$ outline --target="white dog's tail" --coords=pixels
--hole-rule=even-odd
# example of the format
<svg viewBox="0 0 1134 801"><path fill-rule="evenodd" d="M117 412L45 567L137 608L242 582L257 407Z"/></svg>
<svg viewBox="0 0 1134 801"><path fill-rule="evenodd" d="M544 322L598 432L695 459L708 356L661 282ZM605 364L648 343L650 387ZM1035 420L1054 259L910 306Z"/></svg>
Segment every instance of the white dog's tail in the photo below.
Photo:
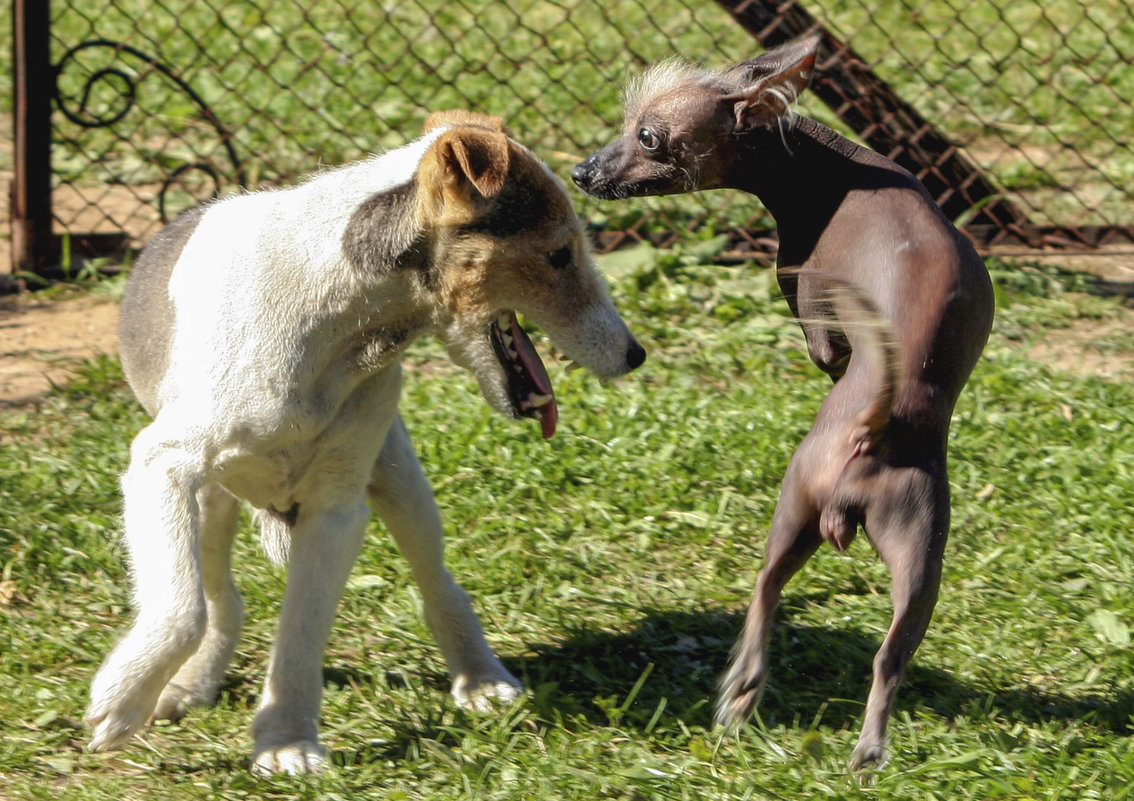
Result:
<svg viewBox="0 0 1134 801"><path fill-rule="evenodd" d="M260 546L272 563L279 567L284 567L288 564L291 536L291 528L289 523L281 514L265 510L257 510L255 515L260 527Z"/></svg>

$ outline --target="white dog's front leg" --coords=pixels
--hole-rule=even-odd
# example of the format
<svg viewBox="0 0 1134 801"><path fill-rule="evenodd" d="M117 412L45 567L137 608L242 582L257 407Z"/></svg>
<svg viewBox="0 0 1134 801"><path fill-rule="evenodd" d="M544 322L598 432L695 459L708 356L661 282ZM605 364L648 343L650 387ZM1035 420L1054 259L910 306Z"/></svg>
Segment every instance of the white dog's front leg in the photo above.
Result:
<svg viewBox="0 0 1134 801"><path fill-rule="evenodd" d="M368 512L362 496L354 501L322 512L300 508L298 519L292 529L287 587L282 606L279 628L259 709L253 722L254 746L253 771L260 775L320 772L325 758L318 741L317 722L321 701L323 657L336 609L362 541Z"/></svg>
<svg viewBox="0 0 1134 801"><path fill-rule="evenodd" d="M198 539L198 508L195 495L200 473L185 466L190 460L184 452L158 444L149 446L158 439L151 427L138 435L133 446L130 464L121 482L124 494L124 537L132 569L137 617L132 628L107 657L92 683L90 705L85 716L94 728L90 746L96 750L120 745L150 720L163 688L181 665L197 647L205 631L206 617Z"/></svg>
<svg viewBox="0 0 1134 801"><path fill-rule="evenodd" d="M390 429L374 471L369 490L372 506L388 528L410 565L423 597L426 620L446 660L452 680L452 693L459 705L481 711L491 710L493 698L508 704L522 695L522 684L499 661L485 641L482 628L463 589L457 585L443 564L443 533L441 519L430 487L399 415Z"/></svg>

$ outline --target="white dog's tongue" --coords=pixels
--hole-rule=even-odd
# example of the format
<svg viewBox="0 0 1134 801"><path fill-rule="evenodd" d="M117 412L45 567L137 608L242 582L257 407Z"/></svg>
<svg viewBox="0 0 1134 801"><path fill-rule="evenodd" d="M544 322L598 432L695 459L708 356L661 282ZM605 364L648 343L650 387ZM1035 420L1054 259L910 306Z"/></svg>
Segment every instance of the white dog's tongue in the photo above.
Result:
<svg viewBox="0 0 1134 801"><path fill-rule="evenodd" d="M520 358L530 380L541 395L550 398L538 406L543 438L548 439L554 434L557 420L557 405L554 395L550 378L528 335L519 324L513 312L510 322L510 333L513 339L513 347Z"/></svg>

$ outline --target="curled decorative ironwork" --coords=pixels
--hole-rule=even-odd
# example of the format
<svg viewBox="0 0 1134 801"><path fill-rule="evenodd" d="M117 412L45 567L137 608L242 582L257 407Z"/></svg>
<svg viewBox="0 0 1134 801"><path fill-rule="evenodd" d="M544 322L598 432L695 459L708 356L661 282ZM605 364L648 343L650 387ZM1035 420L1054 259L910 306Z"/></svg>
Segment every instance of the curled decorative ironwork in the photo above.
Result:
<svg viewBox="0 0 1134 801"><path fill-rule="evenodd" d="M206 162L195 162L181 165L174 169L163 179L162 186L158 194L158 207L160 218L163 222L168 222L169 216L166 210L166 195L169 190L180 182L181 177L185 174L192 171L204 172L211 180L213 185L212 198L219 196L221 184L220 176L212 165Z"/></svg>
<svg viewBox="0 0 1134 801"><path fill-rule="evenodd" d="M169 80L196 105L205 121L213 128L226 152L237 184L244 185L246 181L243 165L232 143L232 136L202 97L172 69L155 58L125 43L104 39L83 42L69 49L54 67L55 104L67 119L77 125L87 129L109 127L121 121L137 104L137 87L140 77L118 67L106 67L92 72L86 79L78 93L77 104L71 108L59 89L59 78L67 67L82 52L96 48L110 49L118 56L128 55L140 61ZM213 182L213 198L219 194L221 183L220 173L213 165L203 161L181 164L167 173L163 180L157 197L159 214L163 223L168 221L166 208L168 191L180 182L181 176L190 171L204 172ZM92 98L100 88L104 95L109 87L109 94L119 100L107 111L93 110Z"/></svg>
<svg viewBox="0 0 1134 801"><path fill-rule="evenodd" d="M60 101L58 105L63 114L72 122L85 128L109 127L121 120L135 105L135 93L136 85L129 74L119 69L107 68L95 72L86 81L79 104L79 113L87 114L92 92L102 82L108 83L111 77L121 78L127 90L120 95L126 101L124 106L111 116L97 116L92 113L90 118L85 118L71 111Z"/></svg>

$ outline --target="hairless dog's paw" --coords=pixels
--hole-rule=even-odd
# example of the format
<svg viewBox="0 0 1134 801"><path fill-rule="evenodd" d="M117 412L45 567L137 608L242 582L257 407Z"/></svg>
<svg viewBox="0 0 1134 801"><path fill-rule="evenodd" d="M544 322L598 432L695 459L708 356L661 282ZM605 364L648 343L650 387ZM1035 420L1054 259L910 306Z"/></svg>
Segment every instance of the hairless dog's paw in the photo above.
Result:
<svg viewBox="0 0 1134 801"><path fill-rule="evenodd" d="M852 755L849 765L850 770L854 772L863 771L868 771L881 768L886 761L886 753L885 746L881 743L864 743L860 742L856 747Z"/></svg>
<svg viewBox="0 0 1134 801"><path fill-rule="evenodd" d="M715 710L715 722L729 729L737 729L750 715L762 696L766 680L766 672L762 659L748 660L741 655L722 680Z"/></svg>
<svg viewBox="0 0 1134 801"><path fill-rule="evenodd" d="M714 719L717 724L723 727L731 733L739 729L756 704L756 693L747 693L734 697L728 697L722 696L717 702Z"/></svg>

